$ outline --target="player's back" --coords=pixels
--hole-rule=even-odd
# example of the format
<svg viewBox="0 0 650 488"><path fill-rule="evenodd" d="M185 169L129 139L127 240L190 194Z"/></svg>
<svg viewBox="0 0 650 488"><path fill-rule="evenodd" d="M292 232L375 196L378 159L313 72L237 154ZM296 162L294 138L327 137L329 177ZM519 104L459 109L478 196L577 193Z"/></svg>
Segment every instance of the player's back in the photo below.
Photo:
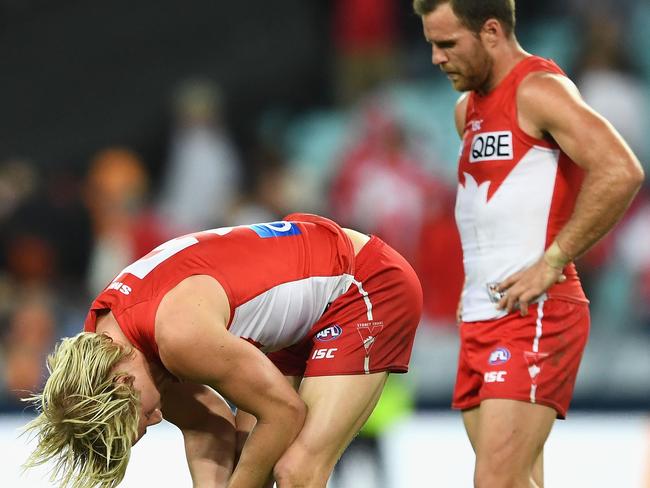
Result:
<svg viewBox="0 0 650 488"><path fill-rule="evenodd" d="M226 292L230 306L229 331L254 343L266 351L276 350L296 342L306 335L331 301L345 292L351 284L354 267L354 252L350 240L339 226L327 219L310 215L294 214L285 221L209 230L172 239L124 269L94 301L86 325L86 330L93 330L96 311L110 308L127 337L149 356L157 356L154 334L155 315L159 304L165 294L184 279L193 275L208 275L214 277Z"/></svg>

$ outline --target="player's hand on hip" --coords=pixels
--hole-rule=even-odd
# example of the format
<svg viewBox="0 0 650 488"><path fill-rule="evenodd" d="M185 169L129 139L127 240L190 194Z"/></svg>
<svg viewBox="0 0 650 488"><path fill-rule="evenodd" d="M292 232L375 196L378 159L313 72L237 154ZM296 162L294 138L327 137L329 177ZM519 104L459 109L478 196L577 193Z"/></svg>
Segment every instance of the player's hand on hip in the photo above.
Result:
<svg viewBox="0 0 650 488"><path fill-rule="evenodd" d="M496 307L509 313L519 308L521 316L526 316L528 313L528 307L530 303L549 289L553 284L564 282L566 278L561 269L551 266L543 258L530 267L513 274L501 282L496 289L504 294Z"/></svg>

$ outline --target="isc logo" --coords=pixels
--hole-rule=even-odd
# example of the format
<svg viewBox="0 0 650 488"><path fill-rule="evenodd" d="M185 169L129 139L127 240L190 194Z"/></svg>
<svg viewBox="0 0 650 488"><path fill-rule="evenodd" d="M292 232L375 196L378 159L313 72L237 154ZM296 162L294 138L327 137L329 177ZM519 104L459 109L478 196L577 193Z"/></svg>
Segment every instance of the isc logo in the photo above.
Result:
<svg viewBox="0 0 650 488"><path fill-rule="evenodd" d="M499 131L497 132L487 132L476 134L472 141L469 162L474 163L483 161L502 160L513 160L512 131Z"/></svg>
<svg viewBox="0 0 650 488"><path fill-rule="evenodd" d="M505 382L505 378L504 378L507 373L507 371L489 371L484 374L484 382L486 383L499 382Z"/></svg>
<svg viewBox="0 0 650 488"><path fill-rule="evenodd" d="M342 333L342 329L339 325L335 324L322 330L316 334L316 340L323 342L331 341L339 337Z"/></svg>
<svg viewBox="0 0 650 488"><path fill-rule="evenodd" d="M334 354L337 350L337 348L334 348L330 349L316 349L312 355L312 359L325 359L334 358Z"/></svg>

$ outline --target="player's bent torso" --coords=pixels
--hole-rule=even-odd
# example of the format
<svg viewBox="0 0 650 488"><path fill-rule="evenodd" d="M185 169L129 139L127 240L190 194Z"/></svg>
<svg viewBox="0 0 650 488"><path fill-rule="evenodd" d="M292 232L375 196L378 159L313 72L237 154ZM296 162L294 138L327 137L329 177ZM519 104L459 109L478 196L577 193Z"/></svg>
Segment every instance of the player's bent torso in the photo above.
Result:
<svg viewBox="0 0 650 488"><path fill-rule="evenodd" d="M336 224L326 219L314 216L297 215L288 217L298 220L210 230L173 239L124 269L93 303L84 330L93 331L97 311L109 308L132 343L150 357L157 357L154 328L156 311L164 295L184 279L193 275L208 275L214 277L226 291L230 305L230 332L252 342L266 352L276 350L297 342L308 334L329 303L347 291L352 281L354 262L354 252L350 240Z"/></svg>
<svg viewBox="0 0 650 488"><path fill-rule="evenodd" d="M496 296L490 292L490 285L498 283L510 275L536 262L571 215L583 175L582 170L565 155L554 141L532 138L518 126L516 99L517 87L530 72L546 71L563 75L562 71L551 61L532 56L521 61L492 92L482 97L473 91L468 98L465 126L459 163L459 182L456 206L456 219L462 241L466 282L462 297L463 321L468 322L494 319L506 314L495 307ZM566 282L555 285L548 291L548 296L578 301L586 301L573 263L565 269Z"/></svg>

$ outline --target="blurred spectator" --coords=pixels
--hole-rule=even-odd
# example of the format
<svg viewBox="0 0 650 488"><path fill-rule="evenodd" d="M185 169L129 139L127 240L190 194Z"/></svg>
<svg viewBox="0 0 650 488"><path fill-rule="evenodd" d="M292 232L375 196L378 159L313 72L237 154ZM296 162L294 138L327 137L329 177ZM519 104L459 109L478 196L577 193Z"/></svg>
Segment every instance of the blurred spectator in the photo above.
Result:
<svg viewBox="0 0 650 488"><path fill-rule="evenodd" d="M37 186L38 178L36 170L32 164L24 160L17 159L5 161L0 165L0 225L11 216L18 205L28 197L33 194Z"/></svg>
<svg viewBox="0 0 650 488"><path fill-rule="evenodd" d="M131 262L171 237L171 233L150 208L148 204L149 192L147 175L141 160L134 152L123 148L109 148L98 152L91 162L86 184L86 202L91 214L94 232L94 241L87 280L88 288L92 294L98 293L113 279L118 272Z"/></svg>
<svg viewBox="0 0 650 488"><path fill-rule="evenodd" d="M331 210L335 220L347 226L366 232L378 235L405 256L412 263L414 259L427 209L440 183L422 170L422 166L409 149L405 132L387 105L372 100L363 110L361 132L344 154L334 177L329 198Z"/></svg>
<svg viewBox="0 0 650 488"><path fill-rule="evenodd" d="M629 301L626 308L627 313L635 323L639 325L645 332L650 334L650 247L647 240L650 236L650 189L647 185L637 198L636 204L631 211L629 217L623 224L618 235L616 246L624 268L629 274L631 281Z"/></svg>
<svg viewBox="0 0 650 488"><path fill-rule="evenodd" d="M587 17L591 15L610 19L622 26L628 24L629 18L635 6L639 0L569 0L568 7L574 15L580 18ZM562 5L565 12L568 5Z"/></svg>
<svg viewBox="0 0 650 488"><path fill-rule="evenodd" d="M81 203L79 184L69 170L62 169L54 170L41 181L35 168L24 167L20 172L24 177L12 182L17 190L13 192L14 202L8 206L15 207L6 218L6 231L2 234L3 261L10 280L18 287L44 288L55 283L59 288L63 285L74 287L85 273L89 248L90 232L87 214ZM24 183L21 190L20 180Z"/></svg>
<svg viewBox="0 0 650 488"><path fill-rule="evenodd" d="M464 281L464 273L462 259L462 248L454 214L455 195L452 188L441 187L436 194L436 198L425 216L414 266L418 273L422 284L424 301L423 306L423 314L427 322L431 325L443 327L455 326L457 310Z"/></svg>
<svg viewBox="0 0 650 488"><path fill-rule="evenodd" d="M170 146L170 156L164 179L160 202L161 215L170 220L179 232L216 227L224 224L239 192L241 181L241 170L240 161L224 125L221 93L216 85L204 80L193 80L181 85L176 96L174 106L174 116Z"/></svg>
<svg viewBox="0 0 650 488"><path fill-rule="evenodd" d="M45 377L45 360L57 338L56 323L50 300L41 293L29 293L16 305L8 323L8 329L2 344L4 352L4 364L1 370L3 374L3 381L7 394L6 403L18 405L18 400L27 396L41 387Z"/></svg>
<svg viewBox="0 0 650 488"><path fill-rule="evenodd" d="M455 313L463 281L462 261L459 237L455 226L453 189L443 179L423 170L424 164L415 156L408 143L405 130L386 105L373 101L364 109L361 134L344 154L342 162L334 178L330 195L330 206L334 218L342 224L380 237L398 250L414 266L423 284L424 299L424 313L430 323L455 324Z"/></svg>
<svg viewBox="0 0 650 488"><path fill-rule="evenodd" d="M626 55L626 50L623 46L622 31L623 25L610 16L593 14L587 18L582 57L578 62L577 84L586 102L611 122L642 160L648 153L647 149L648 117L646 113L649 100L647 86L635 71L630 59Z"/></svg>
<svg viewBox="0 0 650 488"><path fill-rule="evenodd" d="M335 83L336 97L342 104L347 105L354 103L363 95L376 88L379 84L395 79L398 73L398 38L399 18L397 14L397 2L393 0L336 0L333 21L333 39L335 47Z"/></svg>
<svg viewBox="0 0 650 488"><path fill-rule="evenodd" d="M279 148L267 142L259 142L252 154L252 165L253 169L250 176L251 180L249 185L247 185L248 191L243 193L238 201L234 204L226 220L226 225L240 225L279 220L285 215L291 212L288 201L289 183L286 172L286 163L284 157Z"/></svg>
<svg viewBox="0 0 650 488"><path fill-rule="evenodd" d="M596 9L584 21L586 25L581 58L578 62L577 84L584 99L589 104L612 123L643 161L648 147L646 134L649 128L646 107L648 102L647 89L642 80L636 75L624 49L621 34L622 25L617 17L604 15L606 10ZM618 226L583 257L576 262L587 298L594 298L603 276L602 269L610 261L621 226Z"/></svg>

